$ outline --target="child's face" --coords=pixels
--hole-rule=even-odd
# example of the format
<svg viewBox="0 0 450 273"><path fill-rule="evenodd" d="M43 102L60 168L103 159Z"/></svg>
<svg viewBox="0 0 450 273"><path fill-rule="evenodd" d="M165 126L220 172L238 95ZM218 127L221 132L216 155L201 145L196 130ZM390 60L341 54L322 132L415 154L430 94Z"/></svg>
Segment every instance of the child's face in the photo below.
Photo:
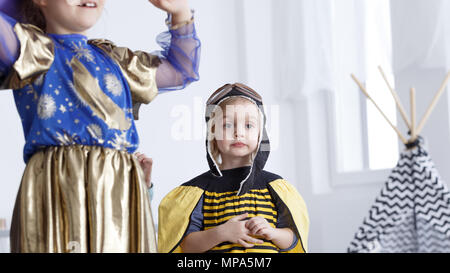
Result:
<svg viewBox="0 0 450 273"><path fill-rule="evenodd" d="M221 155L223 160L228 159L249 157L258 147L260 128L260 119L259 110L256 105L246 100L243 100L226 106L221 119L219 118L216 125L216 132L215 134L217 146Z"/></svg>
<svg viewBox="0 0 450 273"><path fill-rule="evenodd" d="M51 33L61 34L80 33L84 34L89 29L95 25L95 24L101 16L104 6L105 0L33 0L41 9L45 16L47 23L47 31Z"/></svg>

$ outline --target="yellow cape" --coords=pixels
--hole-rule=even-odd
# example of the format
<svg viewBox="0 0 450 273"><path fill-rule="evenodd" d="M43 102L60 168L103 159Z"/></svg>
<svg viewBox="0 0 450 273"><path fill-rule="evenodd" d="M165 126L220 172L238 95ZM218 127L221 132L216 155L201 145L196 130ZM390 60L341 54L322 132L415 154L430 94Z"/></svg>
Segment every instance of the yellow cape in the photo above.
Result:
<svg viewBox="0 0 450 273"><path fill-rule="evenodd" d="M162 201L159 207L158 238L158 252L163 253L183 253L180 244L189 225L191 214L204 192L201 188L193 186L180 186L169 193ZM306 205L303 199L296 189L286 181L282 179L279 179L269 183L270 186L289 210L298 232L299 240L296 246L286 253L307 253L307 242L309 230L309 219Z"/></svg>

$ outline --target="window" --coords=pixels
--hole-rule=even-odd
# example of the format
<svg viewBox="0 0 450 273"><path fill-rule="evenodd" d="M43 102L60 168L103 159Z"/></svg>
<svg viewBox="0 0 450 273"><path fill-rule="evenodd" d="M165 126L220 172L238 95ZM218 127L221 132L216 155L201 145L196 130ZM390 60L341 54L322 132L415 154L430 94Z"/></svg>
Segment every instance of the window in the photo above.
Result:
<svg viewBox="0 0 450 273"><path fill-rule="evenodd" d="M382 66L391 85L394 86L394 78L391 72L392 64L392 42L390 12L390 0L346 0L334 2L334 37L335 75L336 89L331 105L333 110L331 116L334 132L334 142L332 146L332 169L334 173L334 184L348 184L381 181L385 180L387 170L393 167L398 159L398 137L374 106L366 98L351 79L349 74L354 73L366 86L369 93L394 124L397 124L396 113L396 105L377 67Z"/></svg>
<svg viewBox="0 0 450 273"><path fill-rule="evenodd" d="M366 15L366 62L367 79L366 83L368 91L384 112L394 124L397 124L395 102L378 70L378 65L386 69L385 74L392 87L395 87L393 73L389 73L392 67L392 40L390 10L390 0L377 1L367 1L366 6L368 11ZM398 137L371 102L365 100L366 102L368 147L368 165L364 166L372 170L393 168L398 160Z"/></svg>

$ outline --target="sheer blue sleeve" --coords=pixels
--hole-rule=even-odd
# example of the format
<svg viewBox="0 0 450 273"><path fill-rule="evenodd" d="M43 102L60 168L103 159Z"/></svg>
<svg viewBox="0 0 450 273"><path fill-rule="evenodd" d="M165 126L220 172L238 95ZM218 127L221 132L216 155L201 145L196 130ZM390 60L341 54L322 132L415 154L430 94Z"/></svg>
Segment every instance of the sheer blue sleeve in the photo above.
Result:
<svg viewBox="0 0 450 273"><path fill-rule="evenodd" d="M16 21L10 17L1 12L0 13L0 86L4 79L8 74L12 66L18 58L20 50L20 44L14 31L14 27L16 23Z"/></svg>
<svg viewBox="0 0 450 273"><path fill-rule="evenodd" d="M172 29L159 35L156 40L163 50L155 53L161 58L162 63L158 68L156 75L156 80L159 92L160 93L183 89L192 82L199 80L199 67L201 43L197 35L194 23L190 23L177 29Z"/></svg>

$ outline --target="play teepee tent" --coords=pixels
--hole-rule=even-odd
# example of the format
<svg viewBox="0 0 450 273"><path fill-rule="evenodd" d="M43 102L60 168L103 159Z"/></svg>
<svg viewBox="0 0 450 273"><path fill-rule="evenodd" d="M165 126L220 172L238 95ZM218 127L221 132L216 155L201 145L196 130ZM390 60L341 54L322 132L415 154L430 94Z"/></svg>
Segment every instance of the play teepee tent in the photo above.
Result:
<svg viewBox="0 0 450 273"><path fill-rule="evenodd" d="M404 109L394 90L390 86L381 68L379 69L393 95L400 112L410 130L411 139L407 140L382 112L356 77L352 75L353 78L370 101L374 103L377 108L397 133L406 147L400 156L397 166L393 169L371 209L356 233L348 248L348 252L374 252L403 253L450 252L450 192L446 184L441 178L426 150L423 140L419 135L440 97L444 91L450 78L449 73L417 128L415 126L415 90L411 88L411 121L409 122Z"/></svg>

